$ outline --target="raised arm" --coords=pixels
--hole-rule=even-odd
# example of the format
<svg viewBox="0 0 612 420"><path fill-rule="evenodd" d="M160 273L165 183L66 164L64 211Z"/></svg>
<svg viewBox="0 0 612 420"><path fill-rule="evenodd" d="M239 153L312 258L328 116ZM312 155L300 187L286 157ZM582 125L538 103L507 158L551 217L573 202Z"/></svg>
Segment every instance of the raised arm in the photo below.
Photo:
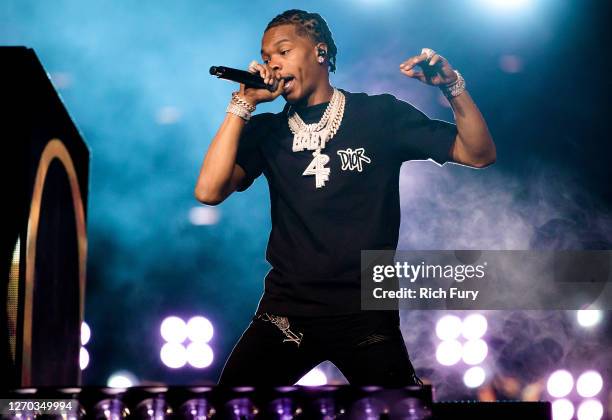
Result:
<svg viewBox="0 0 612 420"><path fill-rule="evenodd" d="M228 112L209 147L202 164L195 188L194 194L197 200L207 205L216 205L222 202L239 187L245 177L245 172L236 162L236 156L241 135L247 122L243 118L232 113ZM238 96L249 104L255 106L259 103L272 101L282 93L285 80L281 80L275 92L264 89L245 88L241 83ZM271 70L266 66L258 64L249 70L258 73L270 84L274 83Z"/></svg>
<svg viewBox="0 0 612 420"><path fill-rule="evenodd" d="M452 151L452 158L456 162L479 168L490 165L496 161L496 149L485 121L478 108L467 91L449 100L454 113L458 133Z"/></svg>
<svg viewBox="0 0 612 420"><path fill-rule="evenodd" d="M458 133L452 148L451 155L453 161L473 167L480 168L494 163L496 159L496 148L485 121L478 108L467 91L462 89L456 92L462 92L456 96L446 94L453 110ZM429 49L423 49L421 54L410 58L400 65L400 70L403 74L427 84L440 87L444 90L451 90L444 87L460 82L456 73L445 58ZM418 64L422 70L417 72L414 68Z"/></svg>

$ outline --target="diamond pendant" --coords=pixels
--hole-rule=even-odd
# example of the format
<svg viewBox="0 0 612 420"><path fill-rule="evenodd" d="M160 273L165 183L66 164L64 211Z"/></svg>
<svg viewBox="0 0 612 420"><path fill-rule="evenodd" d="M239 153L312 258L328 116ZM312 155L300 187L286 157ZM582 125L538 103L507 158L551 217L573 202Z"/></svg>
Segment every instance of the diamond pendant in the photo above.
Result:
<svg viewBox="0 0 612 420"><path fill-rule="evenodd" d="M327 141L329 137L329 129L324 129L319 131L310 131L304 130L297 133L294 136L292 147L292 152L298 152L306 149L312 151L324 148Z"/></svg>
<svg viewBox="0 0 612 420"><path fill-rule="evenodd" d="M303 176L315 175L315 180L316 188L320 188L325 186L325 182L329 180L330 169L323 166L328 163L330 159L328 155L320 153L320 148L313 153L314 158L308 166L303 173Z"/></svg>

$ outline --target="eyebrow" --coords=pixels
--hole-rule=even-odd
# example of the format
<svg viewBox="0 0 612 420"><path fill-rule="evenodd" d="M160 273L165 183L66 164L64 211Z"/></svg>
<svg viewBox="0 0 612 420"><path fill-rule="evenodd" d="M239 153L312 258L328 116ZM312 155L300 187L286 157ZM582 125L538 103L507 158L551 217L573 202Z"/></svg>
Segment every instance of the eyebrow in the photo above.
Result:
<svg viewBox="0 0 612 420"><path fill-rule="evenodd" d="M291 40L286 38L284 38L274 43L273 46L275 46L283 42L291 42ZM263 56L264 52L263 49L261 49L260 52Z"/></svg>

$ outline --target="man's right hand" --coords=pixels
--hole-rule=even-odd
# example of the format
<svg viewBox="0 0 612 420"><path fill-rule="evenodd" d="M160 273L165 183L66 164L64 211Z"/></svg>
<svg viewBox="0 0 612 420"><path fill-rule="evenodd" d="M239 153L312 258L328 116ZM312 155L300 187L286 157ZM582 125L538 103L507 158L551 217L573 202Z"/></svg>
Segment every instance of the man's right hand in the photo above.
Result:
<svg viewBox="0 0 612 420"><path fill-rule="evenodd" d="M248 71L255 74L259 73L264 80L264 82L270 85L273 85L275 80L279 82L276 90L272 92L267 89L263 89L250 87L246 87L244 84L240 84L240 89L239 93L246 101L255 106L260 103L273 101L282 94L285 80L280 78L267 66L258 63L248 67Z"/></svg>

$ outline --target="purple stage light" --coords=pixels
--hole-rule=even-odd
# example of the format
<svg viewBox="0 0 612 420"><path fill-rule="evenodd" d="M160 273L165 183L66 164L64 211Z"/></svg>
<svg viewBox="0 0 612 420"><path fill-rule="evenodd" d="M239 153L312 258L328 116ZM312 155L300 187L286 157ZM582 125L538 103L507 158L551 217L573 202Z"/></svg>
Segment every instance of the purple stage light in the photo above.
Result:
<svg viewBox="0 0 612 420"><path fill-rule="evenodd" d="M476 365L482 363L485 359L488 352L488 348L487 344L484 340L480 339L475 339L473 340L469 340L463 344L462 355L463 360L465 364L472 365Z"/></svg>
<svg viewBox="0 0 612 420"><path fill-rule="evenodd" d="M486 376L486 372L481 366L475 366L470 368L465 372L463 377L463 381L466 386L470 388L476 388L480 386L485 382Z"/></svg>
<svg viewBox="0 0 612 420"><path fill-rule="evenodd" d="M160 357L163 363L167 366L173 369L177 369L183 367L187 362L187 352L186 347L179 343L168 342L163 345L160 351Z"/></svg>
<svg viewBox="0 0 612 420"><path fill-rule="evenodd" d="M446 340L439 343L437 349L436 354L436 358L439 363L445 366L451 366L457 364L461 360L462 356L462 346L460 342L456 340Z"/></svg>
<svg viewBox="0 0 612 420"><path fill-rule="evenodd" d="M602 317L602 311L598 310L580 310L576 312L577 321L581 327L590 328L596 325L601 321Z"/></svg>
<svg viewBox="0 0 612 420"><path fill-rule="evenodd" d="M192 366L196 368L205 368L211 365L214 357L213 350L208 344L199 342L192 342L187 346L186 350L186 354L187 362Z"/></svg>
<svg viewBox="0 0 612 420"><path fill-rule="evenodd" d="M208 343L212 339L214 331L212 323L206 318L202 316L193 316L187 323L187 335L189 339L193 342L197 342Z"/></svg>
<svg viewBox="0 0 612 420"><path fill-rule="evenodd" d="M80 349L79 360L80 370L85 370L89 364L90 358L89 354L85 347L81 347Z"/></svg>
<svg viewBox="0 0 612 420"><path fill-rule="evenodd" d="M462 323L462 333L463 337L469 340L473 340L478 339L483 337L487 331L488 325L486 317L481 314L476 313L467 316Z"/></svg>
<svg viewBox="0 0 612 420"><path fill-rule="evenodd" d="M603 405L599 400L595 399L586 400L579 405L577 412L577 416L578 420L600 420L603 415Z"/></svg>
<svg viewBox="0 0 612 420"><path fill-rule="evenodd" d="M597 371L591 370L585 372L580 375L576 383L576 388L579 395L585 398L595 397L601 390L603 387L603 380L601 375Z"/></svg>
<svg viewBox="0 0 612 420"><path fill-rule="evenodd" d="M127 388L133 386L138 385L138 379L131 372L122 370L114 373L110 376L107 382L107 386L113 388L117 388L116 391L121 392Z"/></svg>
<svg viewBox="0 0 612 420"><path fill-rule="evenodd" d="M301 409L296 405L295 401L291 398L285 397L281 397L283 398L278 398L271 401L268 406L268 412L269 418L276 420L291 420L301 413Z"/></svg>
<svg viewBox="0 0 612 420"><path fill-rule="evenodd" d="M163 420L167 418L172 418L173 413L171 408L168 404L166 400L165 394L161 393L152 398L148 398L140 402L136 407L135 412L136 418L146 420Z"/></svg>
<svg viewBox="0 0 612 420"><path fill-rule="evenodd" d="M379 399L370 397L366 397L356 401L351 407L349 419L354 420L377 420L386 416L388 409L385 403Z"/></svg>
<svg viewBox="0 0 612 420"><path fill-rule="evenodd" d="M439 319L436 325L436 333L439 339L444 341L449 340L454 340L460 336L462 329L462 322L460 318L454 315L445 315Z"/></svg>
<svg viewBox="0 0 612 420"><path fill-rule="evenodd" d="M254 419L258 412L258 409L255 407L250 399L245 397L233 399L227 402L224 407L224 414L223 418L235 420L247 420Z"/></svg>
<svg viewBox="0 0 612 420"><path fill-rule="evenodd" d="M194 398L183 403L180 408L179 413L182 419L189 420L206 420L212 417L215 413L215 409L211 405L207 399L203 398Z"/></svg>
<svg viewBox="0 0 612 420"><path fill-rule="evenodd" d="M81 327L81 345L86 345L89 341L91 337L91 330L87 323L86 322L82 322Z"/></svg>
<svg viewBox="0 0 612 420"><path fill-rule="evenodd" d="M128 418L130 416L130 412L128 408L124 402L117 398L113 398L111 399L105 399L97 403L94 408L93 418L97 419L120 420Z"/></svg>
<svg viewBox="0 0 612 420"><path fill-rule="evenodd" d="M575 410L574 406L570 400L566 399L558 399L552 402L552 410L553 420L572 420Z"/></svg>
<svg viewBox="0 0 612 420"><path fill-rule="evenodd" d="M318 386L327 384L327 377L323 371L316 367L310 371L303 376L295 385L308 386Z"/></svg>
<svg viewBox="0 0 612 420"><path fill-rule="evenodd" d="M547 382L547 389L549 394L554 397L558 398L562 398L568 395L572 391L574 383L573 376L568 371L564 370L558 370L551 374Z"/></svg>
<svg viewBox="0 0 612 420"><path fill-rule="evenodd" d="M162 321L160 328L160 332L163 339L168 342L175 343L180 343L184 342L187 337L187 326L184 320L176 316L169 316Z"/></svg>

